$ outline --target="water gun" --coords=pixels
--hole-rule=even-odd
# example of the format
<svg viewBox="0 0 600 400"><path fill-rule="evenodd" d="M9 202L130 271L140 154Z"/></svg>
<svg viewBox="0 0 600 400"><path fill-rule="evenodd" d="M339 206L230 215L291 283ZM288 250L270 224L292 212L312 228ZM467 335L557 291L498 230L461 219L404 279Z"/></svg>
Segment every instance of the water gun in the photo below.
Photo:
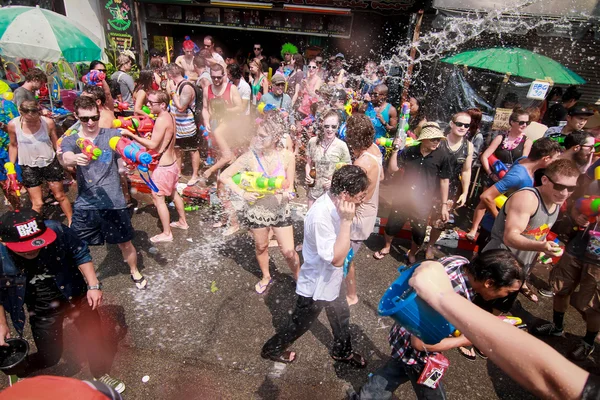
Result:
<svg viewBox="0 0 600 400"><path fill-rule="evenodd" d="M116 136L109 139L109 146L122 157L123 160L130 165L137 168L142 179L151 190L158 193L158 188L152 180L149 173L149 166L153 160L151 154L142 146L125 137ZM146 174L147 178L143 175Z"/></svg>
<svg viewBox="0 0 600 400"><path fill-rule="evenodd" d="M350 165L347 163L343 162L339 162L335 164L335 169L337 170L341 168L346 165Z"/></svg>
<svg viewBox="0 0 600 400"><path fill-rule="evenodd" d="M391 138L381 137L376 139L375 143L380 146L387 148L392 148L395 138ZM406 137L404 141L405 145L404 147L409 147L413 146L421 144L420 143L420 141L415 140L409 137Z"/></svg>
<svg viewBox="0 0 600 400"><path fill-rule="evenodd" d="M262 195L269 194L274 194L279 190L289 188L289 183L286 178L282 176L270 177L264 177L262 173L256 172L242 172L234 175L232 178L235 184L239 186L244 190L248 192L255 192Z"/></svg>
<svg viewBox="0 0 600 400"><path fill-rule="evenodd" d="M207 140L208 152L206 160L206 165L210 166L214 165L215 161L213 157L212 146L212 141L208 130L205 126L201 125L199 128L202 135Z"/></svg>
<svg viewBox="0 0 600 400"><path fill-rule="evenodd" d="M552 257L544 253L543 253L539 259L541 263L546 264L553 262L553 259L557 257L560 258L560 255L562 255L563 249L561 245L560 249L556 251L556 256ZM560 246L560 242L558 238L554 238L553 242L557 244L558 246L559 244Z"/></svg>
<svg viewBox="0 0 600 400"><path fill-rule="evenodd" d="M148 116L136 116L134 117L119 117L113 121L112 128L119 128L126 129L141 136L147 136L147 134L151 133L154 127L154 120Z"/></svg>
<svg viewBox="0 0 600 400"><path fill-rule="evenodd" d="M500 209L503 207L508 198L504 195L502 194L500 195L494 199L494 202L497 208Z"/></svg>
<svg viewBox="0 0 600 400"><path fill-rule="evenodd" d="M13 101L14 97L14 93L12 92L4 92L2 96L4 100L11 101Z"/></svg>
<svg viewBox="0 0 600 400"><path fill-rule="evenodd" d="M564 143L566 136L561 134L556 134L554 135L548 136L551 140L555 141L561 145L564 145Z"/></svg>
<svg viewBox="0 0 600 400"><path fill-rule="evenodd" d="M520 329L524 329L526 328L526 324L524 324L521 318L513 316L509 316L497 315L499 316L495 316L503 321L503 322L508 323ZM453 332L453 336L456 337L460 336L462 334L458 329Z"/></svg>
<svg viewBox="0 0 600 400"><path fill-rule="evenodd" d="M8 134L4 131L0 130L0 150L5 150L7 149L10 142L10 140Z"/></svg>
<svg viewBox="0 0 600 400"><path fill-rule="evenodd" d="M407 101L402 104L398 127L395 138L401 138L401 143L398 149L402 149L408 144L406 143L407 137L407 132L409 128L410 109L410 105Z"/></svg>
<svg viewBox="0 0 600 400"><path fill-rule="evenodd" d="M103 82L106 78L106 74L104 72L96 70L92 70L82 77L82 81L86 84L94 86L102 86L102 80Z"/></svg>
<svg viewBox="0 0 600 400"><path fill-rule="evenodd" d="M129 110L130 106L129 103L125 102L117 102L119 101L115 102L115 108L116 108L120 111L122 111ZM143 106L146 107L148 106Z"/></svg>
<svg viewBox="0 0 600 400"><path fill-rule="evenodd" d="M155 119L156 119L156 116L151 112L150 108L146 105L145 105L143 106L142 107L142 111L147 114L150 118Z"/></svg>
<svg viewBox="0 0 600 400"><path fill-rule="evenodd" d="M492 154L488 158L488 162L491 167L492 172L496 175L501 179L503 178L508 171L508 169L505 164Z"/></svg>
<svg viewBox="0 0 600 400"><path fill-rule="evenodd" d="M264 115L266 112L273 111L277 111L278 109L277 107L272 104L260 103L259 103L257 107L257 109L259 113Z"/></svg>
<svg viewBox="0 0 600 400"><path fill-rule="evenodd" d="M578 199L575 203L575 207L578 212L584 215L589 219L590 223L593 223L598 215L600 215L600 196L585 196Z"/></svg>
<svg viewBox="0 0 600 400"><path fill-rule="evenodd" d="M81 149L82 153L86 155L90 160L97 160L102 154L102 150L98 147L89 139L80 137L76 142L77 146Z"/></svg>
<svg viewBox="0 0 600 400"><path fill-rule="evenodd" d="M61 136L58 138L57 143L57 147L60 148L63 140L64 138L78 133L78 129L80 126L79 120L76 124L75 124L70 128Z"/></svg>
<svg viewBox="0 0 600 400"><path fill-rule="evenodd" d="M189 212L190 211L196 211L200 209L200 206L196 205L185 205L184 208L184 210Z"/></svg>
<svg viewBox="0 0 600 400"><path fill-rule="evenodd" d="M7 179L7 186L8 190L14 192L16 196L20 196L20 191L21 187L17 179L17 175L14 164L11 162L7 162L3 165L6 171Z"/></svg>
<svg viewBox="0 0 600 400"><path fill-rule="evenodd" d="M350 252L348 252L343 264L343 276L346 277L348 273L350 264L352 261L354 257L354 251L351 247L349 251Z"/></svg>

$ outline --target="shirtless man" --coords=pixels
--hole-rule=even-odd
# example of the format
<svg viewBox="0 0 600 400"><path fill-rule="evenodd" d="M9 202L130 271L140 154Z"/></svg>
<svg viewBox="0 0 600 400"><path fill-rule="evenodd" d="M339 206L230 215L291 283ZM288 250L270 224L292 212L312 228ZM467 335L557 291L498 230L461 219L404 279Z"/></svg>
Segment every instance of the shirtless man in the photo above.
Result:
<svg viewBox="0 0 600 400"><path fill-rule="evenodd" d="M198 79L198 75L195 68L194 63L194 52L195 46L194 42L188 39L183 42L183 49L184 55L179 56L175 61L175 63L184 69L186 78L194 83Z"/></svg>
<svg viewBox="0 0 600 400"><path fill-rule="evenodd" d="M188 226L186 220L183 201L176 189L180 171L175 154L175 120L168 110L169 98L165 91L151 91L148 96L148 104L153 114L157 116L152 134L150 139L140 137L126 130L121 131L122 136L127 137L139 143L149 150L153 150L160 155L159 164L152 174L152 178L159 190L158 193L152 192L153 202L156 208L163 228L163 232L150 238L152 243L173 241L171 227L187 230ZM176 222L170 223L169 212L165 200L165 196L171 196L180 219Z"/></svg>

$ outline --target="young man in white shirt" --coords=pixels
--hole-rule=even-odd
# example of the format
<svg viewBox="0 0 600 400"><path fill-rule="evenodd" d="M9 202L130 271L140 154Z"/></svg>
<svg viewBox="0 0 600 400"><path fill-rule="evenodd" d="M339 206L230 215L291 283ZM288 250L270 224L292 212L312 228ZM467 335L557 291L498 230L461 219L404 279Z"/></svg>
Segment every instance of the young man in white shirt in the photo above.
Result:
<svg viewBox="0 0 600 400"><path fill-rule="evenodd" d="M251 89L249 84L244 80L240 66L237 64L231 64L227 66L227 73L229 81L237 87L242 101L242 105L244 110L244 115L249 115L250 111L250 107Z"/></svg>
<svg viewBox="0 0 600 400"><path fill-rule="evenodd" d="M300 270L296 290L298 296L295 309L287 326L266 342L261 353L263 358L285 363L292 363L296 358L296 353L285 350L306 332L307 332L324 307L333 332L334 342L330 355L334 360L347 363L354 367L361 368L366 367L366 360L360 355L352 350L349 327L350 315L343 284L344 278L344 264L350 248L350 232L356 206L361 203L366 196L369 180L363 169L353 165L346 165L334 173L330 190L316 200L307 215L304 224L304 238L303 247L304 263Z"/></svg>

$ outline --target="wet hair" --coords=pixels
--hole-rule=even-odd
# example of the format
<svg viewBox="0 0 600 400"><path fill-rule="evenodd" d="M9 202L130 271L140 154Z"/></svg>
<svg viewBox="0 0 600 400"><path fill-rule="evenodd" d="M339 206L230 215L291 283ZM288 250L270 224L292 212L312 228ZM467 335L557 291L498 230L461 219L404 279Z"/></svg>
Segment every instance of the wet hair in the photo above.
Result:
<svg viewBox="0 0 600 400"><path fill-rule="evenodd" d="M353 114L346 120L346 142L351 152L359 152L368 149L373 144L375 132L373 125L369 117L363 114Z"/></svg>
<svg viewBox="0 0 600 400"><path fill-rule="evenodd" d="M413 97L416 101L419 108L416 114L409 119L409 129L414 132L417 127L422 120L426 119L426 113L427 111L425 107L425 96L420 96L414 95L416 96L410 96L409 99Z"/></svg>
<svg viewBox="0 0 600 400"><path fill-rule="evenodd" d="M525 272L522 265L518 259L512 254L510 250L502 249L494 249L479 254L463 267L473 277L475 281L483 283L490 280L495 288L509 287L517 281L523 282L525 278Z"/></svg>
<svg viewBox="0 0 600 400"><path fill-rule="evenodd" d="M479 108L471 108L464 111L471 117L471 121L469 129L469 138L474 138L477 133L481 124L483 114Z"/></svg>
<svg viewBox="0 0 600 400"><path fill-rule="evenodd" d="M131 59L128 55L122 54L120 55L119 55L116 61L117 65L118 70L119 69L123 66L133 61Z"/></svg>
<svg viewBox="0 0 600 400"><path fill-rule="evenodd" d="M559 143L549 138L540 138L533 143L529 154L527 158L532 161L536 161L540 160L545 157L554 155L561 152L561 148Z"/></svg>
<svg viewBox="0 0 600 400"><path fill-rule="evenodd" d="M277 147L283 147L281 139L288 130L288 127L280 111L268 111L263 117L258 120L258 127L262 127L267 133L273 137L273 141L275 142Z"/></svg>
<svg viewBox="0 0 600 400"><path fill-rule="evenodd" d="M574 161L566 159L558 159L549 164L545 169L544 174L551 179L555 181L558 176L574 177L578 177L581 173Z"/></svg>
<svg viewBox="0 0 600 400"><path fill-rule="evenodd" d="M509 118L509 122L517 122L520 116L527 115L528 117L530 116L528 111L518 108L516 109L514 109Z"/></svg>
<svg viewBox="0 0 600 400"><path fill-rule="evenodd" d="M76 115L79 115L78 111L81 110L95 110L99 112L97 103L96 102L93 98L85 96L81 96L77 98L76 98L74 102L74 107L73 107Z"/></svg>
<svg viewBox="0 0 600 400"><path fill-rule="evenodd" d="M467 112L462 111L458 112L452 116L452 122L456 122L456 119L460 116L466 116L470 118L471 118L471 115Z"/></svg>
<svg viewBox="0 0 600 400"><path fill-rule="evenodd" d="M25 81L30 81L28 82L37 81L44 83L48 81L48 79L46 75L41 69L37 68L31 68L25 75Z"/></svg>
<svg viewBox="0 0 600 400"><path fill-rule="evenodd" d="M317 144L320 144L324 138L325 130L323 126L325 120L330 117L336 117L338 121L338 128L341 121L340 120L340 116L337 111L338 110L332 109L328 109L323 113L319 116L318 121L317 140Z"/></svg>
<svg viewBox="0 0 600 400"><path fill-rule="evenodd" d="M180 66L174 63L170 63L165 66L165 71L169 77L171 75L178 76L176 75L184 76L185 74L185 70Z"/></svg>
<svg viewBox="0 0 600 400"><path fill-rule="evenodd" d="M135 83L134 92L139 91L137 90L142 89L148 93L152 89L152 85L154 78L154 72L151 70L141 70L138 78Z"/></svg>
<svg viewBox="0 0 600 400"><path fill-rule="evenodd" d="M20 110L27 109L38 109L40 108L39 103L37 100L25 100L20 104L19 108Z"/></svg>
<svg viewBox="0 0 600 400"><path fill-rule="evenodd" d="M164 62L162 58L152 58L150 61L149 67L154 70L160 70L164 68Z"/></svg>
<svg viewBox="0 0 600 400"><path fill-rule="evenodd" d="M242 72L240 66L237 64L231 64L227 66L227 70L231 76L233 80L241 79L242 75Z"/></svg>
<svg viewBox="0 0 600 400"><path fill-rule="evenodd" d="M207 63L206 58L201 55L196 55L193 60L193 63L196 68L202 69L206 67Z"/></svg>
<svg viewBox="0 0 600 400"><path fill-rule="evenodd" d="M222 72L224 76L225 74L225 70L223 66L224 65L218 64L220 63L215 63L210 66L210 70L213 71L218 72Z"/></svg>
<svg viewBox="0 0 600 400"><path fill-rule="evenodd" d="M339 170L335 171L332 177L331 187L330 190L332 194L339 195L345 192L351 196L355 196L360 193L367 190L369 184L369 180L367 174L361 167L353 165L344 165Z"/></svg>
<svg viewBox="0 0 600 400"><path fill-rule="evenodd" d="M102 61L96 60L95 60L90 63L89 70L90 71L94 70L97 67L95 66L102 65L106 70L106 65Z"/></svg>
<svg viewBox="0 0 600 400"><path fill-rule="evenodd" d="M83 90L84 93L91 95L94 101L99 100L100 100L102 106L103 105L104 105L106 101L106 96L103 88L98 86L92 85L86 85Z"/></svg>
<svg viewBox="0 0 600 400"><path fill-rule="evenodd" d="M298 69L302 70L304 67L304 57L300 54L298 53L293 55L294 64L294 68L298 70Z"/></svg>
<svg viewBox="0 0 600 400"><path fill-rule="evenodd" d="M170 99L169 96L166 91L162 90L150 90L148 93L148 99L150 95L153 95L157 97L157 101L161 103L165 103L168 107Z"/></svg>
<svg viewBox="0 0 600 400"><path fill-rule="evenodd" d="M581 146L585 145L586 140L593 136L589 132L578 130L580 131L575 131L566 136L563 145L565 149L569 149L575 146Z"/></svg>
<svg viewBox="0 0 600 400"><path fill-rule="evenodd" d="M565 103L572 100L578 101L581 97L582 95L575 86L571 86L567 88L562 96L561 100L564 104Z"/></svg>

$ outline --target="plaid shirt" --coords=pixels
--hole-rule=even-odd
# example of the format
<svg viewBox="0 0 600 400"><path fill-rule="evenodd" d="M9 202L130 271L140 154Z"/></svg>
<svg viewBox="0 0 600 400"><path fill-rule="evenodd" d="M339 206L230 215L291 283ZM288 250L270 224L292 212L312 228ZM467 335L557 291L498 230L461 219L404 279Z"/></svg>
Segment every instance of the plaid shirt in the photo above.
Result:
<svg viewBox="0 0 600 400"><path fill-rule="evenodd" d="M391 329L389 336L389 342L392 348L392 357L401 360L408 365L417 364L426 365L428 355L434 355L434 352L428 353L424 351L419 351L413 348L411 344L411 333L401 326L395 323ZM438 260L445 268L455 292L466 298L472 302L475 295L469 280L461 267L469 262L467 259L461 256L450 256Z"/></svg>

